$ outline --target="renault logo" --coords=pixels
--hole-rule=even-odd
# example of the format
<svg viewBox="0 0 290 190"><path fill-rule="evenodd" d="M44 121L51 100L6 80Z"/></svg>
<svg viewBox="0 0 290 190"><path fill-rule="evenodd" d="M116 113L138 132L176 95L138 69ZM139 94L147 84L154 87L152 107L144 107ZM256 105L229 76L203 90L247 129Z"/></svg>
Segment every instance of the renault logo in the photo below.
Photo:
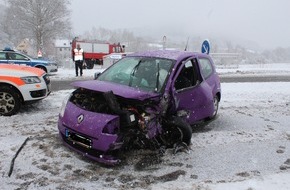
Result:
<svg viewBox="0 0 290 190"><path fill-rule="evenodd" d="M82 114L78 116L77 121L79 125L84 119L84 115Z"/></svg>

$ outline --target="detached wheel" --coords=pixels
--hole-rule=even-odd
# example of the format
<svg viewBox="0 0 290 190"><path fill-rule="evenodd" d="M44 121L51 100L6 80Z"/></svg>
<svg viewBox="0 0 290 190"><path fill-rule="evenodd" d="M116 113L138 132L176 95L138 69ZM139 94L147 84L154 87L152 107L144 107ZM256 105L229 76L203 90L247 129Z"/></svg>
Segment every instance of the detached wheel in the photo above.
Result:
<svg viewBox="0 0 290 190"><path fill-rule="evenodd" d="M18 92L7 86L4 86L0 87L0 115L6 116L10 116L16 114L19 110L21 106L20 96L19 96Z"/></svg>

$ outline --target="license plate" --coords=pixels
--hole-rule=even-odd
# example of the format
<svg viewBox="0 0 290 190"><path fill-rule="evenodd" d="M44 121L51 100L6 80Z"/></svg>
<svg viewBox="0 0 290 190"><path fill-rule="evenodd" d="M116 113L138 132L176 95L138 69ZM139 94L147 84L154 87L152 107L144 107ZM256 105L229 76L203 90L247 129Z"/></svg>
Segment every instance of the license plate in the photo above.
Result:
<svg viewBox="0 0 290 190"><path fill-rule="evenodd" d="M70 131L67 129L66 128L65 133L66 138L74 144L77 144L84 147L89 149L92 148L92 140L88 138L83 136L76 133L74 133Z"/></svg>

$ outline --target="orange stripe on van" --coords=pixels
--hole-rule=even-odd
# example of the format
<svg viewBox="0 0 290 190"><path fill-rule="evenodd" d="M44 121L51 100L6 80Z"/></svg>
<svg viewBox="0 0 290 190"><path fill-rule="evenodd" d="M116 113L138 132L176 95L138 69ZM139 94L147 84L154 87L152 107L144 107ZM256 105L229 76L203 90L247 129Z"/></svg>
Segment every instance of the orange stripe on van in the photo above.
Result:
<svg viewBox="0 0 290 190"><path fill-rule="evenodd" d="M18 77L3 76L0 76L0 80L5 81L9 81L19 86L21 86L25 84L25 82Z"/></svg>

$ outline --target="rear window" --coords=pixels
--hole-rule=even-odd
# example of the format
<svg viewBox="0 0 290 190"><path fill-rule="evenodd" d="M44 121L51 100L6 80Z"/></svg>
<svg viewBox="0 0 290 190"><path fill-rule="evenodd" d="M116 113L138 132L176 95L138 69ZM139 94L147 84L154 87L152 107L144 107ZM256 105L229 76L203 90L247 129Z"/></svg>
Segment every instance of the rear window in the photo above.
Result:
<svg viewBox="0 0 290 190"><path fill-rule="evenodd" d="M199 59L199 60L201 71L202 76L206 79L213 73L213 70L212 65L209 59L205 58L203 58Z"/></svg>

